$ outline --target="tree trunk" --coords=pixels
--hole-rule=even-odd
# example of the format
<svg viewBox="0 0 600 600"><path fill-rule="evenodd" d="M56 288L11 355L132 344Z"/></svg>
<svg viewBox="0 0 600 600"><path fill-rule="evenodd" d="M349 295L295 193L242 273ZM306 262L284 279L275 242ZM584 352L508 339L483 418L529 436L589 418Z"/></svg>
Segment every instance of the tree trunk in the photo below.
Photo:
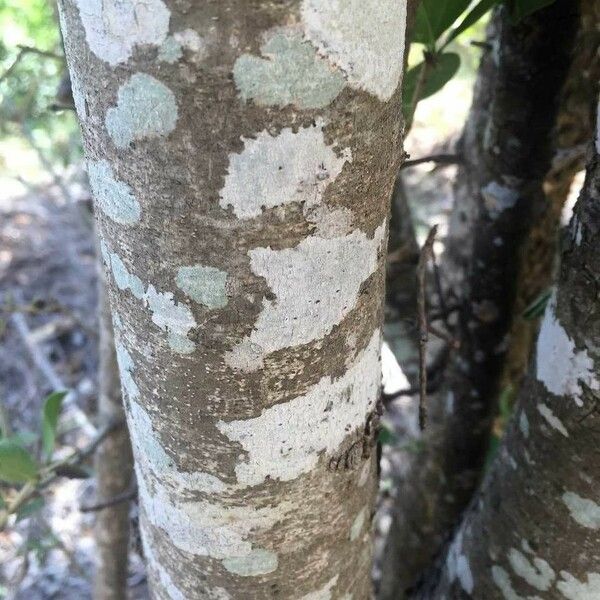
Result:
<svg viewBox="0 0 600 600"><path fill-rule="evenodd" d="M399 111L406 4L395 0L209 1L201 2L61 0L62 25L108 272L119 363L137 471L143 535L153 595L158 598L314 598L370 597L371 525L377 475L374 446L380 389L380 347L387 218L391 188L401 160Z"/></svg>
<svg viewBox="0 0 600 600"><path fill-rule="evenodd" d="M600 518L600 455L598 451L600 420L598 405L600 398L600 318L598 298L600 265L600 205L600 162L597 144L590 150L586 183L563 243L562 262L557 289L547 308L537 343L536 357L503 444L478 496L474 499L441 564L437 585L430 585L420 593L422 598L477 598L591 600L600 597L600 564L598 557Z"/></svg>
<svg viewBox="0 0 600 600"><path fill-rule="evenodd" d="M594 129L596 108L597 86L600 79L600 58L597 51L600 46L600 32L597 25L600 18L600 4L595 0L580 0L581 11L580 24L574 46L574 54L567 79L560 98L560 107L555 129L555 151L550 171L546 176L544 184L548 208L535 224L524 248L513 321L510 334L510 343L501 387L518 389L526 373L540 320L523 315L525 311L550 285L556 265L558 234L562 212L576 174L585 167L585 149Z"/></svg>
<svg viewBox="0 0 600 600"><path fill-rule="evenodd" d="M129 502L121 502L99 511L96 518L95 533L98 561L94 584L94 599L99 600L120 600L126 597L129 533ZM104 278L101 273L99 284L99 388L98 411L101 424L125 419L113 335L113 328ZM95 460L97 498L99 502L115 498L131 489L133 473L133 462L128 430L122 427L111 434L99 447L96 453Z"/></svg>
<svg viewBox="0 0 600 600"><path fill-rule="evenodd" d="M458 176L446 252L441 269L447 291L447 303L458 306L456 318L448 323L460 345L447 368L440 390L429 400L428 426L421 440L424 451L406 458L411 462L398 487L396 507L384 557L381 595L385 600L401 598L436 553L469 500L479 480L485 457L511 320L520 254L534 216L542 213L546 204L541 185L550 165L552 132L559 94L565 78L577 20L577 6L570 0L560 0L513 26L504 7L496 10L488 34L489 49L482 60L472 108L460 145L465 163Z"/></svg>

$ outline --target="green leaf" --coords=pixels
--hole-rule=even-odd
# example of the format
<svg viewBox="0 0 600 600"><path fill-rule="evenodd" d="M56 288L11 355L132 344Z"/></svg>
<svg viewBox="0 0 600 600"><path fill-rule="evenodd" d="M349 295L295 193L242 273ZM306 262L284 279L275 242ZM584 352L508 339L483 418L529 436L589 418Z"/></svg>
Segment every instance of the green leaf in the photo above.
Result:
<svg viewBox="0 0 600 600"><path fill-rule="evenodd" d="M552 290L545 290L531 303L528 306L523 312L522 315L525 320L533 320L543 315L549 300L552 294Z"/></svg>
<svg viewBox="0 0 600 600"><path fill-rule="evenodd" d="M16 442L9 439L4 439L0 441L0 479L10 483L23 483L33 479L37 476L37 466L35 461L29 452Z"/></svg>
<svg viewBox="0 0 600 600"><path fill-rule="evenodd" d="M439 91L456 73L460 66L460 58L458 54L454 53L444 53L427 59L408 70L404 78L403 87L403 112L406 119L410 118L409 112L412 105L415 89L419 80L421 71L427 64L427 69L421 87L418 99L419 101L432 95ZM431 62L426 64L426 60Z"/></svg>
<svg viewBox="0 0 600 600"><path fill-rule="evenodd" d="M16 522L20 521L31 516L42 509L45 502L43 497L39 496L39 497L34 498L25 504L17 511L16 516Z"/></svg>
<svg viewBox="0 0 600 600"><path fill-rule="evenodd" d="M415 18L415 22L412 34L412 42L425 44L431 49L435 48L435 43L439 38L460 16L469 6L471 0L422 0L417 11Z"/></svg>
<svg viewBox="0 0 600 600"><path fill-rule="evenodd" d="M50 458L54 449L56 437L56 430L63 399L67 395L67 391L60 391L51 393L45 400L42 412L42 448L43 454L46 459Z"/></svg>
<svg viewBox="0 0 600 600"><path fill-rule="evenodd" d="M471 10L457 27L452 30L443 47L445 47L462 33L482 18L490 9L501 2L501 0L480 0L480 2Z"/></svg>
<svg viewBox="0 0 600 600"><path fill-rule="evenodd" d="M555 0L506 0L511 16L513 23L516 23L528 15L553 3Z"/></svg>
<svg viewBox="0 0 600 600"><path fill-rule="evenodd" d="M394 432L384 425L380 429L378 436L378 441L383 445L393 445L397 440Z"/></svg>
<svg viewBox="0 0 600 600"><path fill-rule="evenodd" d="M8 437L8 439L24 447L30 446L35 443L39 439L39 435L35 433L28 430L21 430Z"/></svg>

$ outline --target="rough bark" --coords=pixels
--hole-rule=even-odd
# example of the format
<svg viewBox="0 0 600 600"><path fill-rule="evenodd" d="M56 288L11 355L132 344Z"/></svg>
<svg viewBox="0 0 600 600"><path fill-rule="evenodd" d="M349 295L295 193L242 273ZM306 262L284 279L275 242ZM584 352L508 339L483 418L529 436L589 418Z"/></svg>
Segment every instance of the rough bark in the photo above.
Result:
<svg viewBox="0 0 600 600"><path fill-rule="evenodd" d="M598 80L600 80L600 32L597 26L600 16L600 4L595 0L580 0L580 24L574 46L574 56L560 100L560 107L555 129L555 152L550 171L545 178L544 187L548 208L535 224L524 248L510 337L510 343L501 387L518 389L526 372L540 319L525 318L522 313L550 285L556 265L559 226L561 215L575 176L585 165L585 149L594 129Z"/></svg>
<svg viewBox="0 0 600 600"><path fill-rule="evenodd" d="M544 211L546 202L541 185L550 165L552 132L559 94L566 74L577 20L577 5L569 0L560 0L512 27L505 8L497 9L488 32L489 49L481 63L472 109L459 147L464 161L458 176L446 252L442 265L448 303L458 306L455 320L450 322L454 335L461 347L450 359L439 391L429 399L429 420L421 440L423 451L407 458L410 464L398 487L396 508L387 543L381 593L383 599L401 598L433 557L468 502L480 478L488 443L490 424L495 411L495 399L507 346L521 251L533 219Z"/></svg>
<svg viewBox="0 0 600 600"><path fill-rule="evenodd" d="M95 526L95 536L98 560L94 582L94 599L99 600L120 600L126 597L129 533L129 502L122 502L101 510L97 514ZM123 407L119 374L113 336L113 328L108 299L106 291L104 278L101 274L99 284L99 383L98 416L101 424L124 419L125 415ZM123 427L112 433L99 447L95 456L96 490L98 503L114 498L131 489L133 473L133 460L128 431Z"/></svg>
<svg viewBox="0 0 600 600"><path fill-rule="evenodd" d="M421 590L421 598L476 598L592 600L600 596L600 562L597 551L600 540L600 510L598 490L600 485L600 455L597 450L600 439L600 353L598 343L600 336L599 290L600 256L600 163L597 144L590 148L586 181L570 225L563 238L562 260L557 288L546 310L537 343L536 355L505 439L479 494L472 502L441 565L437 585Z"/></svg>
<svg viewBox="0 0 600 600"><path fill-rule="evenodd" d="M339 4L321 0L130 1L60 0L62 25L110 283L117 351L136 466L141 509L141 525L153 594L157 598L336 598L369 598L372 544L369 533L377 475L374 446L380 383L379 359L387 218L391 189L401 156L398 118L406 4L395 0L353 0Z"/></svg>

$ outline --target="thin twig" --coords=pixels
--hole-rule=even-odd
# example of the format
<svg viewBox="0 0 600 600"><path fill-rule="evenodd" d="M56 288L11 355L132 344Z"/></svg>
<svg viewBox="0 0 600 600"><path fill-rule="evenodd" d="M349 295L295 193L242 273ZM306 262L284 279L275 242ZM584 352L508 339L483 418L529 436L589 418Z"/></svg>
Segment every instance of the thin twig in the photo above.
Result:
<svg viewBox="0 0 600 600"><path fill-rule="evenodd" d="M96 504L80 507L80 512L96 512L116 505L121 503L130 501L136 498L137 494L137 487L102 501L97 502Z"/></svg>
<svg viewBox="0 0 600 600"><path fill-rule="evenodd" d="M85 461L88 457L92 455L100 444L115 430L125 425L125 421L121 419L111 421L98 431L96 435L87 445L80 449L76 448L70 454L63 458L53 462L41 469L37 478L24 484L13 499L8 504L6 508L0 512L0 532L6 527L9 517L16 512L43 489L56 480L59 476L59 472L63 467L78 465Z"/></svg>
<svg viewBox="0 0 600 600"><path fill-rule="evenodd" d="M401 165L401 170L429 162L433 162L439 165L450 165L459 164L463 162L462 156L459 154L441 153L426 156L414 159L407 160Z"/></svg>
<svg viewBox="0 0 600 600"><path fill-rule="evenodd" d="M425 427L427 412L426 404L427 398L427 347L429 330L427 316L426 293L426 280L427 266L429 261L433 255L433 246L437 232L438 226L434 225L431 229L421 250L417 271L418 287L418 296L417 300L419 331L419 425L422 431Z"/></svg>

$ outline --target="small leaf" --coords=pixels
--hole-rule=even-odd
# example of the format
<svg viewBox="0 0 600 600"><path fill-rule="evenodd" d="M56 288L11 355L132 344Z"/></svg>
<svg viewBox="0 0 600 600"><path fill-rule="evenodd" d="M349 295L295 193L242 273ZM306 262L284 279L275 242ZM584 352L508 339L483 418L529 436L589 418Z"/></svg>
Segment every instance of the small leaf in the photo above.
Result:
<svg viewBox="0 0 600 600"><path fill-rule="evenodd" d="M430 64L424 61L408 70L405 76L403 84L403 112L406 118L410 118L409 112L412 105L415 89L419 81L421 69L427 64L427 70L419 94L418 101L431 96L444 87L444 86L456 73L460 66L460 58L458 54L454 53L445 53L426 59L432 63Z"/></svg>
<svg viewBox="0 0 600 600"><path fill-rule="evenodd" d="M42 412L42 448L43 454L46 459L50 458L54 450L56 437L56 430L63 399L67 395L67 391L60 391L51 393L45 400Z"/></svg>
<svg viewBox="0 0 600 600"><path fill-rule="evenodd" d="M378 441L383 445L393 445L396 441L396 437L394 433L389 428L384 425L381 428L378 435Z"/></svg>
<svg viewBox="0 0 600 600"><path fill-rule="evenodd" d="M417 11L415 18L415 22L412 34L412 42L425 44L428 48L433 49L437 40L460 16L469 6L471 0L422 0Z"/></svg>
<svg viewBox="0 0 600 600"><path fill-rule="evenodd" d="M34 479L37 475L37 466L33 458L28 451L19 444L12 440L8 439L0 440L0 479L10 483L23 483Z"/></svg>
<svg viewBox="0 0 600 600"><path fill-rule="evenodd" d="M38 512L42 509L45 503L44 498L40 496L34 498L25 504L17 511L16 516L16 523L24 519L29 517Z"/></svg>
<svg viewBox="0 0 600 600"><path fill-rule="evenodd" d="M480 0L480 2L470 11L459 25L452 30L443 47L445 47L462 33L482 18L490 9L501 2L501 0Z"/></svg>
<svg viewBox="0 0 600 600"><path fill-rule="evenodd" d="M506 0L511 16L511 20L515 23L519 22L520 20L536 11L552 4L555 0Z"/></svg>
<svg viewBox="0 0 600 600"><path fill-rule="evenodd" d="M552 294L552 290L545 290L531 303L528 306L523 312L522 315L525 320L533 320L543 315L549 300Z"/></svg>
<svg viewBox="0 0 600 600"><path fill-rule="evenodd" d="M35 443L39 439L39 435L35 433L28 430L21 430L11 435L8 439L24 447L30 446Z"/></svg>

